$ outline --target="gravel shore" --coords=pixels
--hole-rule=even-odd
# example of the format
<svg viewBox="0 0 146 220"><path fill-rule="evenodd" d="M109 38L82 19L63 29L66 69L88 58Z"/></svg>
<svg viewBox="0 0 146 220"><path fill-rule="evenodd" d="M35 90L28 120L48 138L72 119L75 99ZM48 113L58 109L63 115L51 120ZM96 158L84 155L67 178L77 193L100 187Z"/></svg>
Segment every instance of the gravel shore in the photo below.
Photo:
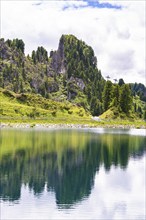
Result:
<svg viewBox="0 0 146 220"><path fill-rule="evenodd" d="M69 128L113 128L128 129L133 128L142 129L146 129L146 126L142 125L144 126L127 125L118 125L108 124L100 125L102 124L97 125L96 123L96 125L84 124L46 124L48 123L42 124L32 123L28 124L30 123L1 123L0 126L0 128L25 128L23 129L32 128L41 129L45 128L50 129Z"/></svg>

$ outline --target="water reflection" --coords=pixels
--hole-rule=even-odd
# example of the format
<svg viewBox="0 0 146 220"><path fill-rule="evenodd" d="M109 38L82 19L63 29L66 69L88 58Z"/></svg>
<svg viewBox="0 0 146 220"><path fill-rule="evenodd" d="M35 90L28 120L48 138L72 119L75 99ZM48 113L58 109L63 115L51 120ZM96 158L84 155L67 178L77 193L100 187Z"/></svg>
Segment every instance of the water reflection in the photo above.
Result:
<svg viewBox="0 0 146 220"><path fill-rule="evenodd" d="M82 130L69 130L39 131L31 130L27 131L15 130L2 130L1 133L0 175L0 196L2 200L15 201L19 200L21 196L21 188L22 184L28 185L30 190L33 191L36 196L38 196L43 192L46 185L48 191L54 191L56 196L56 202L58 206L66 204L66 208L70 208L71 205L89 196L94 185L95 174L99 171L102 165L108 173L112 166L119 167L126 169L130 157L134 157L136 159L142 156L146 149L145 145L146 137L144 136L130 136L126 134L118 133L119 134L91 132L93 130L80 131Z"/></svg>

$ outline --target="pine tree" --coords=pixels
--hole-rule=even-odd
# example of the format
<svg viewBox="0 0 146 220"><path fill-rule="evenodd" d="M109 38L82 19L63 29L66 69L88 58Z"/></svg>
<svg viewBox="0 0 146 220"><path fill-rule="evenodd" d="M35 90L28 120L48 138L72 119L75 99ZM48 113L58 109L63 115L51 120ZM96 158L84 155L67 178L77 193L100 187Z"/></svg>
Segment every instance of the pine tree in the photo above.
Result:
<svg viewBox="0 0 146 220"><path fill-rule="evenodd" d="M121 109L124 113L128 114L129 112L132 108L132 100L131 91L128 84L123 84L121 87L120 101L120 105Z"/></svg>
<svg viewBox="0 0 146 220"><path fill-rule="evenodd" d="M36 53L33 49L32 54L32 59L34 64L36 64Z"/></svg>
<svg viewBox="0 0 146 220"><path fill-rule="evenodd" d="M121 86L125 84L124 80L122 79L123 78L119 79L118 85Z"/></svg>
<svg viewBox="0 0 146 220"><path fill-rule="evenodd" d="M103 97L102 95L103 101L103 106L105 111L109 109L112 99L112 90L113 86L111 81L108 80L105 84L103 92Z"/></svg>
<svg viewBox="0 0 146 220"><path fill-rule="evenodd" d="M111 106L115 107L119 107L120 99L120 89L118 84L117 84L113 86L112 95L112 101Z"/></svg>
<svg viewBox="0 0 146 220"><path fill-rule="evenodd" d="M99 99L97 99L94 95L91 100L90 109L92 115L95 116L96 114L96 116L100 115L103 111L102 106L102 104Z"/></svg>

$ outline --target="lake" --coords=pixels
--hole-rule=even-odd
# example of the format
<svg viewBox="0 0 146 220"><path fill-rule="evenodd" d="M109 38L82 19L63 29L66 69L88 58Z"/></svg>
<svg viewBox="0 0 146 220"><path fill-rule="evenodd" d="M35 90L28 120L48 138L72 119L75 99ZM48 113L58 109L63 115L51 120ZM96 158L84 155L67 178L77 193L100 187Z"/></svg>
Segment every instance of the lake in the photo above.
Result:
<svg viewBox="0 0 146 220"><path fill-rule="evenodd" d="M27 219L72 219L123 220L143 220L146 218L145 207L146 203L145 192L146 180L145 171L146 141L145 130L139 129L102 129L98 128L84 129L39 129L35 128L29 129L5 129L0 130L0 219L5 220L12 219L16 220Z"/></svg>

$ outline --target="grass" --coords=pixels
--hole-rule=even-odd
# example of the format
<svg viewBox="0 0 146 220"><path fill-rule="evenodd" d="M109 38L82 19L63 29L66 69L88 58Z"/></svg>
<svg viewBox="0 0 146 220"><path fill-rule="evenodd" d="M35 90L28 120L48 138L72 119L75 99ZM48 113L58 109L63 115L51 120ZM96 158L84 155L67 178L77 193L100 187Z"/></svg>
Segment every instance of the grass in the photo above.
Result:
<svg viewBox="0 0 146 220"><path fill-rule="evenodd" d="M77 106L72 104L67 101L62 103L63 102L56 102L52 100L43 98L42 96L33 94L17 94L10 91L1 89L0 92L0 104L1 102L0 109L0 115L1 119L5 118L16 119L26 119L24 118L31 119L45 119L49 120L53 118L61 118L63 117L72 119L75 118L83 118L87 119L90 118L90 114L83 109L85 108L79 107Z"/></svg>
<svg viewBox="0 0 146 220"><path fill-rule="evenodd" d="M97 122L91 119L76 118L72 119L68 117L64 118L66 117L58 118L60 117L52 118L41 118L43 119L37 118L33 119L25 118L3 118L5 117L1 118L1 122L13 127L13 126L18 125L28 125L31 127L35 127L37 124L46 126L49 125L69 126L69 127L73 125L73 126L90 127L94 127L113 128L138 128L136 129L142 128L146 128L146 122L145 122L141 120L132 121L128 120L104 120Z"/></svg>
<svg viewBox="0 0 146 220"><path fill-rule="evenodd" d="M17 94L7 90L0 89L0 121L3 123L9 124L10 126L16 124L28 124L32 127L35 127L36 124L41 124L48 125L46 124L67 125L79 125L93 127L129 127L142 128L140 127L146 128L146 122L137 118L132 117L130 118L126 117L120 118L115 118L117 113L116 111L109 110L102 115L101 116L101 121L97 121L93 120L89 112L85 111L83 107L79 107L66 101L64 102L56 102L49 99L46 99L39 95L31 94Z"/></svg>

